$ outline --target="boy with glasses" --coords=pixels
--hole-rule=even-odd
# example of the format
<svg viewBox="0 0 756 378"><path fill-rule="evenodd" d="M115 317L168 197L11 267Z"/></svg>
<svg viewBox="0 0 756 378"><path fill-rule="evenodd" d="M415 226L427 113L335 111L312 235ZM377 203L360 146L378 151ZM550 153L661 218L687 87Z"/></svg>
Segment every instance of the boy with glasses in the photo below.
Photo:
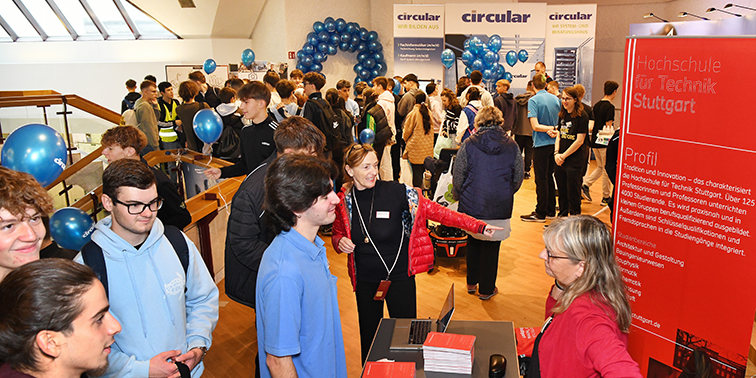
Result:
<svg viewBox="0 0 756 378"><path fill-rule="evenodd" d="M119 126L107 130L103 135L101 141L103 148L103 156L111 163L121 159L128 159L141 161L146 167L147 163L137 154L147 143L147 138L140 130L131 126ZM179 193L175 182L160 170L150 167L156 181L157 192L164 202L164 206L160 210L157 215L164 225L171 225L182 230L191 223L191 215L186 208L183 196Z"/></svg>
<svg viewBox="0 0 756 378"><path fill-rule="evenodd" d="M121 159L111 163L104 171L102 205L111 215L97 222L91 241L100 248L107 278L111 312L123 325L124 332L117 335L108 359L109 365L104 377L167 377L177 373L180 365L186 365L194 377L200 377L204 369L202 361L212 341L212 332L218 320L218 290L196 247L182 232L164 227L155 217L163 202L157 193L155 177L146 165L134 159ZM186 255L186 265L179 259L182 248L170 235L178 233L183 240ZM75 260L81 264L86 260L80 253ZM92 264L92 254L88 254L87 265Z"/></svg>

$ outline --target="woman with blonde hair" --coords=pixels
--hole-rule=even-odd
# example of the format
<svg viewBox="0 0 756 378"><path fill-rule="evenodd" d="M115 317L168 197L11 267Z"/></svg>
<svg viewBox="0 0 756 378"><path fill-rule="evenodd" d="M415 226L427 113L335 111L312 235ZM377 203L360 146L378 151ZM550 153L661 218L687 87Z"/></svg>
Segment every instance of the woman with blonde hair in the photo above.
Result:
<svg viewBox="0 0 756 378"><path fill-rule="evenodd" d="M493 239L484 235L472 234L468 241L466 257L467 261L467 291L471 294L478 292L480 300L487 300L499 293L496 284L500 244L510 235L510 219L512 214L514 195L519 189L523 180L523 163L518 145L502 128L503 122L502 112L498 108L490 106L481 109L475 118L475 132L463 142L457 154L453 169L453 195L459 202L459 212L464 213L493 225L503 228Z"/></svg>
<svg viewBox="0 0 756 378"><path fill-rule="evenodd" d="M466 215L455 212L423 197L418 189L393 181L378 180L378 158L373 148L367 144L354 144L345 150L344 178L345 182L339 195L341 201L336 210L337 215L333 225L332 243L337 253L347 253L348 272L356 295L363 362L366 358L373 338L384 313L384 300L392 318L417 318L415 275L433 268L434 258L433 246L426 227L426 220L431 220L455 227L491 236L497 228Z"/></svg>
<svg viewBox="0 0 756 378"><path fill-rule="evenodd" d="M546 274L556 279L546 303L546 321L535 343L528 377L641 377L638 365L630 356L627 350L629 329L632 315L624 283L615 259L611 234L606 226L595 217L583 215L557 219L543 233L545 248L538 256L545 261Z"/></svg>

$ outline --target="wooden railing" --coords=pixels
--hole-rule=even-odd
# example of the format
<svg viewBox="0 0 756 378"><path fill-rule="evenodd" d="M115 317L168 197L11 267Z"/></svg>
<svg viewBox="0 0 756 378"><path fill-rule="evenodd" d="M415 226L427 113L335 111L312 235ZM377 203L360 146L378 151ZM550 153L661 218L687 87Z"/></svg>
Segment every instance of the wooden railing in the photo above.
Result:
<svg viewBox="0 0 756 378"><path fill-rule="evenodd" d="M199 249L210 272L214 272L212 258L211 238L209 224L217 216L219 208L230 206L230 202L242 182L242 178L232 178L224 181L190 198L186 202L187 209L192 217L192 223L186 228L196 225L199 232L200 242ZM73 94L63 95L53 90L34 90L32 91L0 91L0 108L34 106L43 108L53 105L61 105L70 106L98 117L117 126L121 120L119 114L86 99ZM150 166L154 166L160 163L175 161L177 154L183 163L192 164L207 167L219 168L231 165L229 162L215 158L210 160L205 156L193 151L183 149L179 150L154 151L143 156ZM61 175L45 189L49 190L61 183L65 184L65 180L95 161L102 153L102 146L75 163L67 167ZM97 212L101 210L98 205L102 192L102 184L71 205L91 214L95 218Z"/></svg>

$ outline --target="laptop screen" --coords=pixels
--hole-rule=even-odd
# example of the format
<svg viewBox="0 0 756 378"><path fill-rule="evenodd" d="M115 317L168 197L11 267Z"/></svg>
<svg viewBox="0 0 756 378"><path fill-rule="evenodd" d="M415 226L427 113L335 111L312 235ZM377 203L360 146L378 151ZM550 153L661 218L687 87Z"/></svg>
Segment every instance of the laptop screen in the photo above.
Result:
<svg viewBox="0 0 756 378"><path fill-rule="evenodd" d="M452 284L443 306L440 313L437 321L438 325L438 332L445 332L448 326L453 313L455 308L454 288L454 284Z"/></svg>

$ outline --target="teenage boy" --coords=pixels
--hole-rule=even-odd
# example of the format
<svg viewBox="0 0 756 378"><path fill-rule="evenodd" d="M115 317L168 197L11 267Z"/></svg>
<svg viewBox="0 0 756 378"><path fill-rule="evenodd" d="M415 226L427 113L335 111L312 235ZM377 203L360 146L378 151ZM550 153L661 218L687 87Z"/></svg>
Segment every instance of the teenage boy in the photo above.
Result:
<svg viewBox="0 0 756 378"><path fill-rule="evenodd" d="M466 95L470 88L475 87L479 89L482 107L494 106L493 98L486 88L481 84L483 76L481 72L476 70L477 71L472 71L469 77L471 85L467 86L460 96L460 105L464 107L467 105L467 99Z"/></svg>
<svg viewBox="0 0 756 378"><path fill-rule="evenodd" d="M611 101L615 99L619 85L616 81L606 81L604 85L604 95L602 99L594 104L593 110L594 120L594 124L590 132L590 146L596 158L597 166L594 171L584 177L582 188L583 198L591 202L590 187L600 176L602 179L602 205L607 205L611 199L611 183L605 169L606 161L606 154L609 138L598 139L599 132L603 131L608 136L614 126L613 125L615 113L615 108Z"/></svg>
<svg viewBox="0 0 756 378"><path fill-rule="evenodd" d="M263 204L265 194L264 179L269 166L277 156L292 153L315 155L321 155L325 144L325 137L315 126L302 117L293 116L281 122L274 135L277 150L277 154L271 156L245 178L233 198L231 205L231 212L228 219L225 246L225 264L226 268L225 287L228 298L255 309L255 293L257 273L263 253L274 237L265 226ZM259 359L256 355L257 375L259 377Z"/></svg>
<svg viewBox="0 0 756 378"><path fill-rule="evenodd" d="M100 275L106 273L111 312L123 324L123 332L117 335L108 359L109 366L103 377L167 377L178 373L177 362L185 364L196 378L201 376L204 369L202 361L212 341L212 334L218 319L218 290L198 250L183 232L169 226L165 227L156 215L163 202L158 195L153 173L144 163L131 159L121 159L110 164L103 173L103 193L101 199L103 207L111 215L97 222L91 242L83 248L100 247L85 256L80 253L74 261L93 265L98 260L105 266Z"/></svg>
<svg viewBox="0 0 756 378"><path fill-rule="evenodd" d="M332 187L337 170L330 162L320 158L297 154L286 154L275 160L268 169L265 180L265 208L278 234L263 255L257 280L256 293L256 320L259 350L266 362L260 366L261 377L326 377L345 378L347 374L335 275L331 274L324 241L317 235L320 226L327 225L334 221L339 200Z"/></svg>
<svg viewBox="0 0 756 378"><path fill-rule="evenodd" d="M393 80L385 77L378 77L373 80L373 90L376 96L376 104L382 110L383 116L389 128L390 135L383 137L376 135L376 139L374 146L379 162L379 171L380 179L386 181L390 181L394 180L392 153L393 146L396 145L395 108L393 93L388 89ZM365 114L370 114L376 123L376 131L381 133L380 122L380 112L369 104L366 103Z"/></svg>
<svg viewBox="0 0 756 378"><path fill-rule="evenodd" d="M137 152L143 155L148 152L160 149L159 142L157 121L160 113L157 103L158 92L156 83L152 81L146 80L140 84L141 98L136 101L134 110L138 129L146 135L149 148L142 151Z"/></svg>
<svg viewBox="0 0 756 378"><path fill-rule="evenodd" d="M554 150L555 139L557 134L555 128L558 124L559 119L558 115L561 107L560 100L552 94L546 91L546 76L542 74L536 74L533 79L533 86L537 93L528 100L528 115L533 131L533 142L534 148L533 163L535 178L537 201L536 210L529 214L521 215L521 221L544 223L547 218L552 219L556 216L556 191L553 175L555 169Z"/></svg>
<svg viewBox="0 0 756 378"><path fill-rule="evenodd" d="M39 252L46 233L43 218L53 212L53 202L49 195L30 174L16 171L0 166L0 281L13 270L22 265L40 258Z"/></svg>
<svg viewBox="0 0 756 378"><path fill-rule="evenodd" d="M103 156L111 163L121 159L128 159L140 161L147 167L147 163L136 153L146 146L146 138L141 131L131 126L119 126L107 130L103 135L101 141L103 148ZM156 179L158 193L163 201L163 205L158 212L158 217L164 225L172 225L182 230L191 223L191 215L186 208L183 197L178 191L176 184L165 173L152 167L149 167Z"/></svg>
<svg viewBox="0 0 756 378"><path fill-rule="evenodd" d="M352 87L351 81L341 79L337 83L336 88L341 98L344 99L345 103L346 110L350 112L352 116L354 121L358 120L360 113L360 108L357 102L350 98L350 91Z"/></svg>
<svg viewBox="0 0 756 378"><path fill-rule="evenodd" d="M268 108L270 112L274 112L278 106L281 101L281 97L278 93L276 89L276 85L279 81L280 77L276 71L272 70L268 70L263 78L263 82L271 93L271 99L269 103Z"/></svg>
<svg viewBox="0 0 756 378"><path fill-rule="evenodd" d="M285 79L281 79L276 85L276 90L281 97L281 102L277 107L273 113L278 123L291 116L299 116L301 112L301 108L298 106L296 97L294 94L296 87L293 81Z"/></svg>
<svg viewBox="0 0 756 378"><path fill-rule="evenodd" d="M241 114L236 104L236 98L237 92L230 87L223 87L219 93L219 98L221 102L214 110L221 116L224 131L229 127L235 134L240 137L244 125ZM213 155L232 162L237 162L240 157L241 151L240 143L224 145L222 151L220 141L213 144Z"/></svg>
<svg viewBox="0 0 756 378"><path fill-rule="evenodd" d="M177 129L181 129L182 121L177 117L176 109L180 104L174 97L174 89L170 82L165 81L158 85L160 96L157 101L160 111L160 115L158 119L159 134L161 149L165 150L182 148L183 144L180 139Z"/></svg>
<svg viewBox="0 0 756 378"><path fill-rule="evenodd" d="M494 103L497 108L501 110L504 118L504 123L502 127L506 131L511 131L517 118L517 114L514 96L510 93L508 91L510 87L510 82L505 79L497 80L496 87L497 95L494 99Z"/></svg>
<svg viewBox="0 0 756 378"><path fill-rule="evenodd" d="M195 98L195 101L202 103L206 103L211 108L213 108L220 104L220 100L218 96L218 90L207 83L205 76L201 71L194 71L189 74L188 78L199 86L200 89L198 93Z"/></svg>
<svg viewBox="0 0 756 378"><path fill-rule="evenodd" d="M43 377L77 378L81 376L100 376L108 367L108 355L114 342L114 335L121 331L121 325L109 312L108 300L102 285L90 268L63 259L48 259L31 262L10 273L0 284L0 341L0 377L16 378Z"/></svg>
<svg viewBox="0 0 756 378"><path fill-rule="evenodd" d="M128 79L125 84L128 92L122 101L121 106L121 110L120 114L122 114L129 109L133 109L136 101L141 97L140 93L136 92L137 85L136 81L132 79Z"/></svg>
<svg viewBox="0 0 756 378"><path fill-rule="evenodd" d="M241 176L248 174L275 152L275 144L273 138L274 132L278 125L269 115L267 109L271 94L263 82L253 81L244 85L237 94L242 103L240 107L246 119L252 122L242 127L241 138L241 158L236 164L227 167L206 169L204 173L208 178L213 179Z"/></svg>

